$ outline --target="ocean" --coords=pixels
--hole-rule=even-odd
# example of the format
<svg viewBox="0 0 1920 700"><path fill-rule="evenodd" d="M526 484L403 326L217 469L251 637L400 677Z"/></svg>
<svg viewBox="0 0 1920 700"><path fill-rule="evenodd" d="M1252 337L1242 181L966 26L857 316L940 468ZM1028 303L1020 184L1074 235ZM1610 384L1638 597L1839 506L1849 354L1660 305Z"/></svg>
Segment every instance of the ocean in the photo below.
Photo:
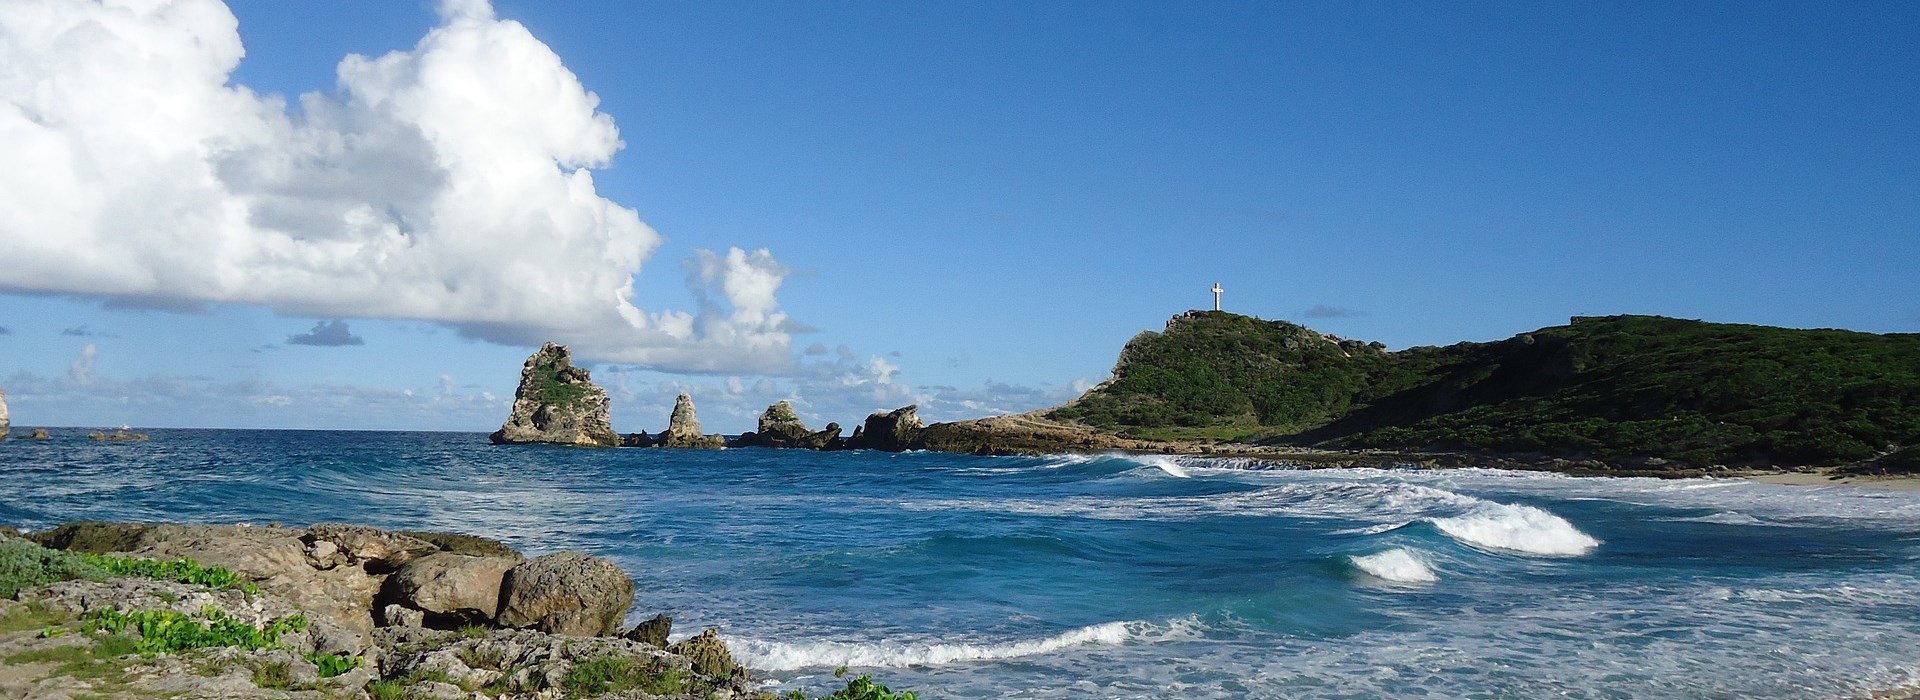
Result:
<svg viewBox="0 0 1920 700"><path fill-rule="evenodd" d="M707 451L490 446L481 434L149 429L149 443L92 443L78 430L56 430L54 440L0 442L0 522L37 530L75 519L302 525L330 521L494 536L532 555L574 548L612 558L633 574L639 588L632 621L668 612L678 639L714 626L771 692L827 693L839 665L927 698L1843 698L1920 679L1920 492L1848 487L1786 487L1738 481L1585 478L1488 470L1271 470L1233 461L1098 454L1028 458L746 449Z"/></svg>

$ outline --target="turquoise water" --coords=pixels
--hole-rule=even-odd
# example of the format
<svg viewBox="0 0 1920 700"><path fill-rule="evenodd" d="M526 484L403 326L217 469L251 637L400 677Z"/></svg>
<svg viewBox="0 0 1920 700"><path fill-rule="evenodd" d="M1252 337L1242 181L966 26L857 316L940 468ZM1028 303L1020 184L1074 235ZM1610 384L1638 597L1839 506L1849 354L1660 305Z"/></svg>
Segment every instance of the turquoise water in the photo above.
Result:
<svg viewBox="0 0 1920 700"><path fill-rule="evenodd" d="M1090 455L1043 458L745 450L693 452L488 446L480 434L153 430L151 443L97 444L64 430L52 442L0 442L0 521L37 529L74 519L310 524L330 520L496 536L531 554L578 548L618 560L638 581L636 616L675 615L676 639L715 625L772 691L825 691L840 664L932 698L1539 698L1841 698L1920 676L1920 493L1868 489L1783 487L1724 480L1585 479L1485 470L1261 470L1223 461Z"/></svg>

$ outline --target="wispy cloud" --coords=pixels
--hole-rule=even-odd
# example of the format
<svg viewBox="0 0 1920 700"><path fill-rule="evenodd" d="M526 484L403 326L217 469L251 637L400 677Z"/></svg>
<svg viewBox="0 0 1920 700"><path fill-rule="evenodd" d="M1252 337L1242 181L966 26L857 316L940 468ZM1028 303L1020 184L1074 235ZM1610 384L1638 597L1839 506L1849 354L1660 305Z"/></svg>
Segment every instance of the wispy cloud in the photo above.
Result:
<svg viewBox="0 0 1920 700"><path fill-rule="evenodd" d="M285 343L291 345L299 345L328 347L364 345L365 341L351 332L347 323L338 319L318 322L310 332L289 336Z"/></svg>
<svg viewBox="0 0 1920 700"><path fill-rule="evenodd" d="M92 330L86 324L81 326L65 328L61 332L62 335L74 337L105 337L110 338L117 337L116 335Z"/></svg>
<svg viewBox="0 0 1920 700"><path fill-rule="evenodd" d="M1366 314L1362 311L1351 309L1345 307L1321 304L1307 309L1303 314L1304 318L1324 319L1361 317Z"/></svg>

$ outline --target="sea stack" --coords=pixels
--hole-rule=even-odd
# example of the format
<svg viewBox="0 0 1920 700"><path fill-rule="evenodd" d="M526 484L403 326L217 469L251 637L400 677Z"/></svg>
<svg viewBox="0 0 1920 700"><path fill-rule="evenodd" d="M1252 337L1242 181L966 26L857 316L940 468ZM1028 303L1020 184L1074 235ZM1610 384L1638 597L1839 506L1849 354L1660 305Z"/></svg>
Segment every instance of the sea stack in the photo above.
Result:
<svg viewBox="0 0 1920 700"><path fill-rule="evenodd" d="M851 439L849 446L882 451L898 452L916 448L916 444L925 425L917 415L917 405L909 405L890 412L876 412L868 416L863 427L865 431L856 431L861 439L859 445L853 445Z"/></svg>
<svg viewBox="0 0 1920 700"><path fill-rule="evenodd" d="M782 400L770 406L759 418L756 432L742 434L735 443L740 446L756 446L778 448L795 448L820 450L827 449L838 442L841 428L837 423L829 423L824 430L816 432L810 431L797 415L790 401Z"/></svg>
<svg viewBox="0 0 1920 700"><path fill-rule="evenodd" d="M690 395L683 393L677 397L668 428L659 441L659 446L671 448L715 448L724 447L725 439L718 435L704 435Z"/></svg>
<svg viewBox="0 0 1920 700"><path fill-rule="evenodd" d="M489 436L494 444L544 443L602 447L618 447L622 440L611 428L608 395L604 389L591 382L589 370L572 366L570 352L565 346L547 343L525 361L510 416L500 430Z"/></svg>
<svg viewBox="0 0 1920 700"><path fill-rule="evenodd" d="M10 432L10 421L7 407L4 396L4 391L0 389L0 440L4 440Z"/></svg>

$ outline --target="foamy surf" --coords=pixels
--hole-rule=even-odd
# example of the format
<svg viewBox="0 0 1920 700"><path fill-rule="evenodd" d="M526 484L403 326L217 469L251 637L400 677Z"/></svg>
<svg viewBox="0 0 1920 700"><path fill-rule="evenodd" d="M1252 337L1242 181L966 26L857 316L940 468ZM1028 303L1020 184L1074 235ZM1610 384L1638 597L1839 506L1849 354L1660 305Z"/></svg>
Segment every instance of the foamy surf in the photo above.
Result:
<svg viewBox="0 0 1920 700"><path fill-rule="evenodd" d="M1144 460L1148 465L1156 468L1167 475L1179 478L1192 478L1188 470L1169 458L1161 457L1151 457Z"/></svg>
<svg viewBox="0 0 1920 700"><path fill-rule="evenodd" d="M883 642L859 643L831 641L789 642L743 639L733 643L733 653L746 667L763 671L788 671L808 668L861 667L903 667L947 664L966 661L995 660L1040 655L1082 645L1118 645L1136 636L1135 628L1144 629L1152 625L1133 622L1109 622L1079 628L1041 639L992 644L949 643L931 644L891 644Z"/></svg>
<svg viewBox="0 0 1920 700"><path fill-rule="evenodd" d="M1577 556L1589 553L1599 545L1599 541L1583 532L1561 517L1537 507L1486 502L1465 514L1449 517L1436 518L1431 521L1438 530L1457 541L1476 547L1536 555L1559 556Z"/></svg>
<svg viewBox="0 0 1920 700"><path fill-rule="evenodd" d="M1352 555L1348 557L1354 566L1369 575L1390 582L1407 584L1436 582L1439 578L1420 554L1406 548L1395 548L1367 555Z"/></svg>

